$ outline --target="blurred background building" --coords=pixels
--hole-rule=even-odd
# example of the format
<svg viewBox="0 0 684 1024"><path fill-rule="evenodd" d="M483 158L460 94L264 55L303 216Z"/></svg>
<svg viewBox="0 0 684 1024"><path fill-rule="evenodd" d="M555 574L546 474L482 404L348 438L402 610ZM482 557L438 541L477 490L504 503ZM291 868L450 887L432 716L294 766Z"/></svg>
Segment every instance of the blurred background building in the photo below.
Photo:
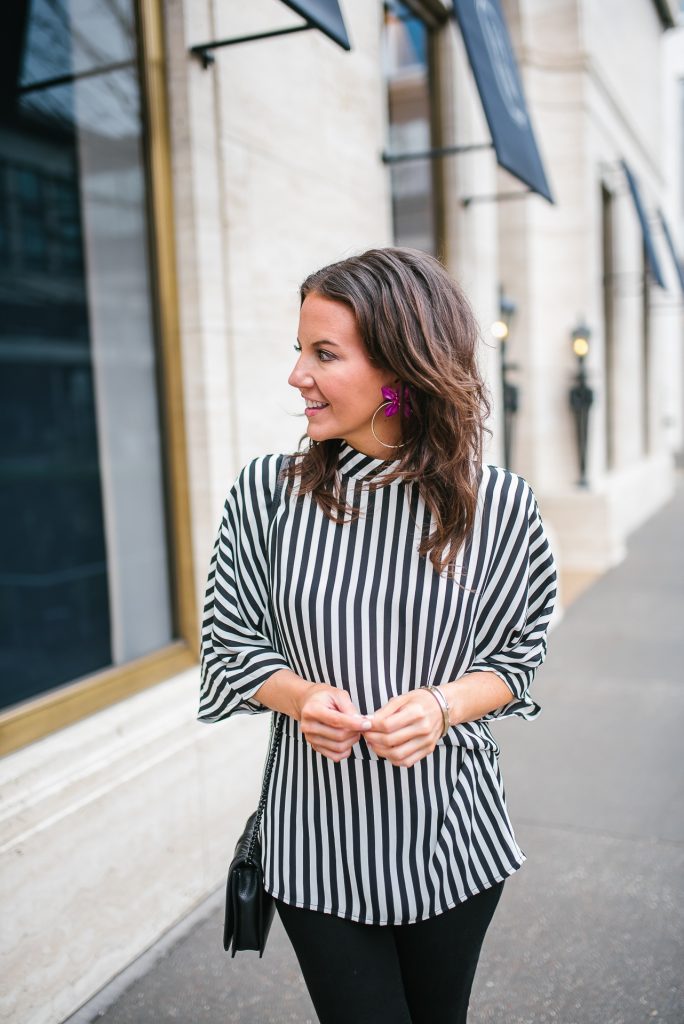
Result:
<svg viewBox="0 0 684 1024"><path fill-rule="evenodd" d="M214 0L19 0L3 12L0 118L0 609L2 694L0 782L3 796L0 860L4 901L0 1019L35 1023L62 1021L222 882L234 843L259 790L269 716L243 717L208 729L196 722L198 627L209 557L227 491L241 466L256 454L294 449L305 429L300 397L287 384L297 327L299 282L312 270L365 248L394 243L419 247L439 256L467 290L483 329L482 358L494 404L487 460L507 465L531 481L553 540L565 603L624 555L626 537L671 496L683 431L684 29L674 0L458 0L456 19L447 0L346 0L336 3ZM306 11L320 28L191 52L192 46L299 26ZM508 154L506 118L526 135L521 150Z"/></svg>

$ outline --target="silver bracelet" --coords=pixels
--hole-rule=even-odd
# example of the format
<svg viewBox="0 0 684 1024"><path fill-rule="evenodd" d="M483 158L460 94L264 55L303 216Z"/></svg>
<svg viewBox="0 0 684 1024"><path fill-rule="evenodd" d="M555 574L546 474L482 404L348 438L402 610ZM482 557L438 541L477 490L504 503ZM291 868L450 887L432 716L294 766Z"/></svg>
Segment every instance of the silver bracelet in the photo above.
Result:
<svg viewBox="0 0 684 1024"><path fill-rule="evenodd" d="M450 727L449 712L449 706L445 694L439 687L432 685L427 685L422 687L432 692L439 704L443 715L444 727L441 738L443 738L447 733Z"/></svg>

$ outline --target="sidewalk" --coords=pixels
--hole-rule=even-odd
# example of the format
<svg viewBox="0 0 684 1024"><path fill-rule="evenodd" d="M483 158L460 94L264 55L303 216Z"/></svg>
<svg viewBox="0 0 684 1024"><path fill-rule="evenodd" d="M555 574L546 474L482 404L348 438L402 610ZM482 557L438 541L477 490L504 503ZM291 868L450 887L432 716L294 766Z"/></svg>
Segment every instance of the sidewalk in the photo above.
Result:
<svg viewBox="0 0 684 1024"><path fill-rule="evenodd" d="M630 538L627 559L588 589L572 604L550 640L548 657L534 688L544 711L537 722L507 721L496 726L509 807L527 862L508 882L483 949L471 1001L469 1024L680 1024L684 1019L684 929L681 906L684 883L684 836L682 742L684 723L684 482L680 473L676 499ZM164 1020L190 1024L317 1024L296 960L276 914L264 959L246 952L232 959L222 949L223 890L219 890L187 920L70 1019L68 1024L158 1024Z"/></svg>

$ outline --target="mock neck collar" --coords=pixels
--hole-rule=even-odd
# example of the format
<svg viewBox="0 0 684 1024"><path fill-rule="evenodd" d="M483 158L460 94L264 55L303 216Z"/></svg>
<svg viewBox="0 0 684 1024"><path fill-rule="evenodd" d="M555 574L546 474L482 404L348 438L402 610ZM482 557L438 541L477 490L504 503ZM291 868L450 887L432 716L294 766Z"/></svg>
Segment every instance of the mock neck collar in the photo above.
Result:
<svg viewBox="0 0 684 1024"><path fill-rule="evenodd" d="M401 460L390 454L390 458L386 460L367 455L354 448L345 441L341 441L338 457L338 471L342 477L356 479L377 478L395 470Z"/></svg>

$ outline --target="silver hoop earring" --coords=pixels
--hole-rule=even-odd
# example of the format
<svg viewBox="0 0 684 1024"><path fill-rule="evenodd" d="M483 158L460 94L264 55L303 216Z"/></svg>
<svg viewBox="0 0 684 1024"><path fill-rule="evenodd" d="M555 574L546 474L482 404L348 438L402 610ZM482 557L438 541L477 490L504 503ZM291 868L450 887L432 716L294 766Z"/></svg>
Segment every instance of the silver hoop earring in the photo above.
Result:
<svg viewBox="0 0 684 1024"><path fill-rule="evenodd" d="M373 415L371 422L371 430L376 441L383 446L387 448L397 448L402 447L408 442L405 442L395 445L388 444L381 440L377 435L374 428L374 421L379 411L392 403L391 401L386 401L378 407Z"/></svg>

